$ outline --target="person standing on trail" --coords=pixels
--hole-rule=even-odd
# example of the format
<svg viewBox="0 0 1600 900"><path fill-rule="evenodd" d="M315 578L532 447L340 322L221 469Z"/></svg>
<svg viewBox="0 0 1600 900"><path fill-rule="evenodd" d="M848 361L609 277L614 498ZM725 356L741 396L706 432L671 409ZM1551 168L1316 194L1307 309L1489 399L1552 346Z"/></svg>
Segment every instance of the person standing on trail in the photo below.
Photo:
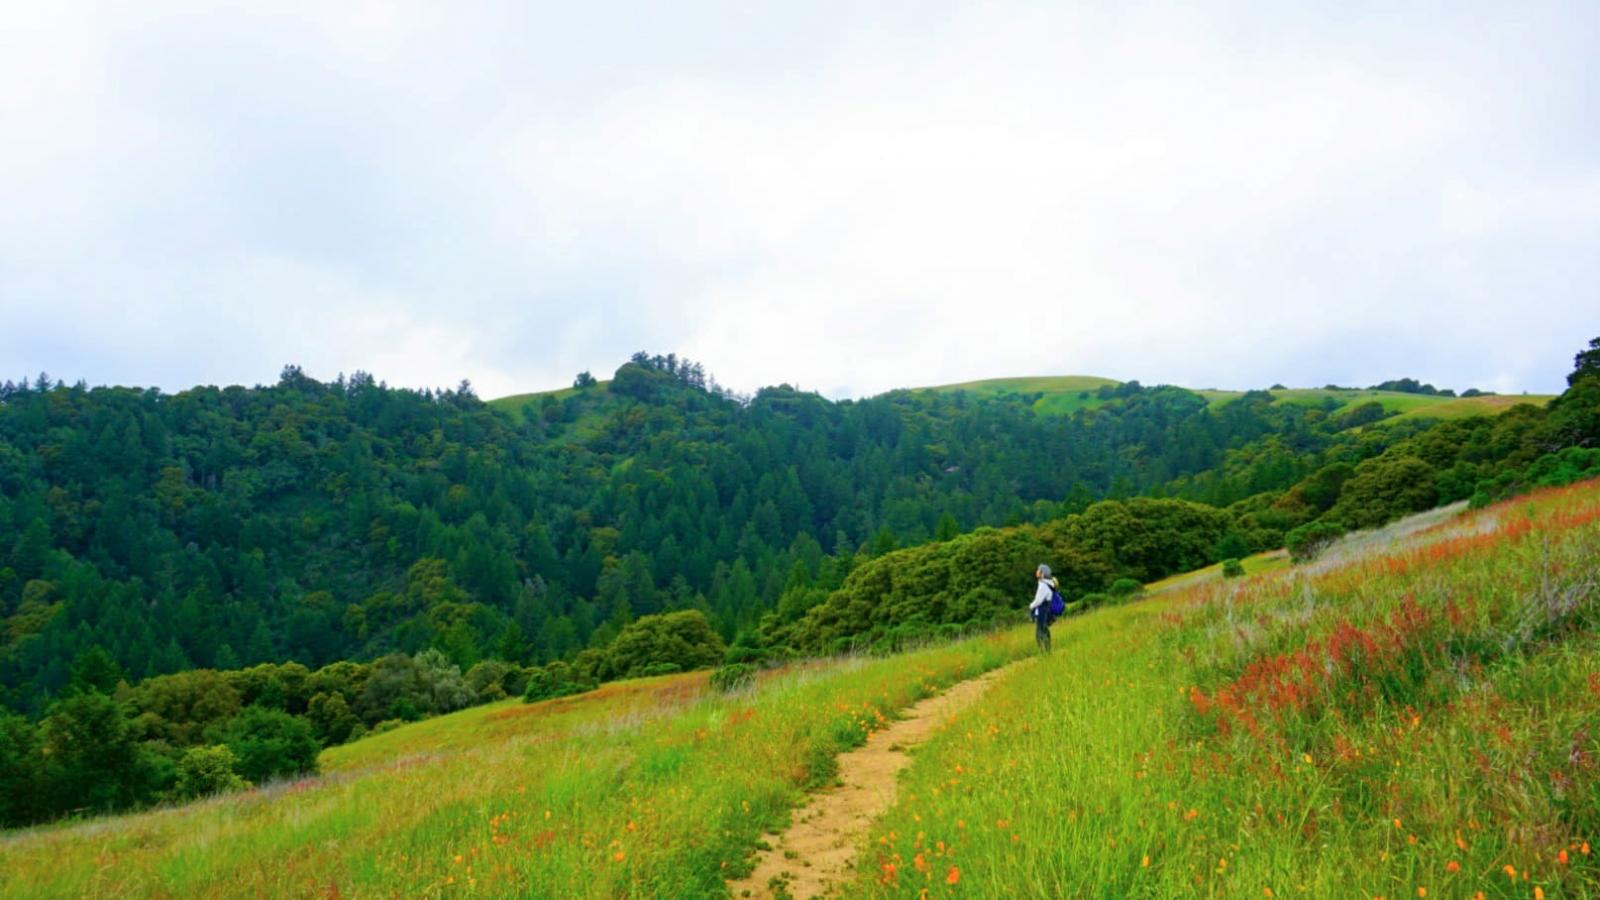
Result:
<svg viewBox="0 0 1600 900"><path fill-rule="evenodd" d="M1053 622L1052 609L1052 600L1058 589L1056 580L1052 575L1050 567L1046 564L1040 564L1036 570L1037 589L1028 611L1035 622L1036 629L1035 634L1037 643L1042 653L1049 653L1051 649L1051 640L1050 627Z"/></svg>

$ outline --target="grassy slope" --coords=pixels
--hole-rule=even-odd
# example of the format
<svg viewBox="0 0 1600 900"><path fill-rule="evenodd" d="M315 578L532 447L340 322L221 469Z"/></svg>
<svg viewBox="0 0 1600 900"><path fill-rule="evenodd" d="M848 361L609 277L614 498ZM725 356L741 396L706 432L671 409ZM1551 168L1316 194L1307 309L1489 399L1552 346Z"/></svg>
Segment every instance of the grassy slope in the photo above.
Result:
<svg viewBox="0 0 1600 900"><path fill-rule="evenodd" d="M517 421L524 421L530 413L537 415L538 406L547 396L562 401L581 393L586 397L586 402L575 420L562 426L553 439L557 443L581 442L596 437L607 415L615 406L616 401L609 389L611 381L598 381L591 388L581 389L573 387L551 391L519 394L488 401L490 407L509 414Z"/></svg>
<svg viewBox="0 0 1600 900"><path fill-rule="evenodd" d="M1103 386L1116 386L1118 381L1100 377L1079 375L1002 378L938 386L926 389L944 393L964 392L977 397L988 398L1019 394L1041 394L1031 405L1041 415L1058 415L1069 414L1079 409L1097 408L1104 403L1094 393Z"/></svg>
<svg viewBox="0 0 1600 900"><path fill-rule="evenodd" d="M1378 401L1387 412L1397 413L1396 419L1411 418L1455 419L1478 415L1495 415L1523 402L1543 406L1553 399L1552 395L1500 395L1465 398L1432 396L1389 391L1359 390L1288 389L1271 391L1278 403L1290 403L1308 406L1321 406L1329 397L1339 404L1334 413L1342 412L1368 402ZM1204 390L1196 392L1208 398L1214 407L1242 396L1242 392L1230 391Z"/></svg>
<svg viewBox="0 0 1600 900"><path fill-rule="evenodd" d="M1600 481L1504 504L1411 534L1407 528L1352 542L1323 562L1234 580L1192 578L1143 603L1093 613L1057 626L1056 653L1025 678L1012 677L918 753L895 808L876 824L850 896L1307 896L1470 897L1600 896L1600 863L1589 844L1600 836Z"/></svg>
<svg viewBox="0 0 1600 900"><path fill-rule="evenodd" d="M1336 413L1370 401L1380 402L1387 411L1400 414L1395 418L1462 418L1473 415L1493 415L1524 402L1542 406L1552 399L1550 395L1502 395L1468 398L1439 397L1388 391L1357 390L1335 391L1320 389L1286 389L1271 392L1279 403L1320 406L1330 397L1338 403ZM1040 394L1031 405L1040 415L1069 414L1079 409L1092 409L1104 404L1094 394L1102 386L1119 384L1115 380L1091 376L1055 376L994 379L924 388L945 393L965 391L975 396L988 397L1021 394ZM1243 396L1243 391L1195 390L1215 407Z"/></svg>
<svg viewBox="0 0 1600 900"><path fill-rule="evenodd" d="M533 392L507 396L488 401L489 406L508 411L521 408L531 402L540 401L547 395L557 400L563 400L579 392L580 388L572 387L559 389L539 392ZM591 390L597 390L603 392L609 388L610 380L597 382Z"/></svg>
<svg viewBox="0 0 1600 900"><path fill-rule="evenodd" d="M782 825L804 787L830 777L833 756L889 716L940 686L1003 663L1028 647L1021 631L987 636L891 658L794 667L768 676L755 692L726 697L704 693L704 672L617 683L587 695L531 705L508 701L418 723L325 752L322 777L170 809L16 833L0 839L0 896L433 896L458 893L548 897L701 896L720 891L725 874L738 871L763 830Z"/></svg>

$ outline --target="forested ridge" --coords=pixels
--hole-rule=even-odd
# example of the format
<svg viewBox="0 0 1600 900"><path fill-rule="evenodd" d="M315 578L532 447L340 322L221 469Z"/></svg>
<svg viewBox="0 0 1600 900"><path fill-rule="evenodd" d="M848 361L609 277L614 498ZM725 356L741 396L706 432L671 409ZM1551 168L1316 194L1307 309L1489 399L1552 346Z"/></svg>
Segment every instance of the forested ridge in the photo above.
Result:
<svg viewBox="0 0 1600 900"><path fill-rule="evenodd" d="M1018 403L908 392L841 404L784 387L765 389L745 403L710 389L696 366L640 355L604 389L580 391L530 417L497 413L464 388L431 393L389 388L362 374L322 384L291 366L272 387L192 389L178 393L35 383L7 389L0 410L0 609L8 618L2 671L7 706L28 710L65 685L70 660L93 645L103 647L131 679L187 669L295 660L310 665L436 646L463 667L506 646L510 656L544 661L607 640L633 616L694 606L706 611L728 639L773 605L799 562L814 578L825 556L875 553L988 525L1049 520L1105 497L1168 492L1218 503L1295 483L1335 444L1359 459L1404 436L1400 429L1345 436L1344 423L1246 398L1214 412L1187 390L1133 386L1103 409L1070 418L1037 418Z"/></svg>
<svg viewBox="0 0 1600 900"><path fill-rule="evenodd" d="M1495 418L1383 423L1377 404L1346 410L1277 403L1263 390L1217 405L1181 387L1106 387L1102 404L1064 416L1036 416L1027 399L909 390L840 403L782 385L742 398L721 389L693 362L638 353L605 385L581 377L577 388L509 412L486 405L470 390L393 389L364 374L322 383L289 366L274 386L159 391L57 384L44 377L0 388L0 704L21 715L0 716L0 794L15 797L32 783L38 803L0 811L8 822L138 802L305 768L318 747L381 725L509 693L553 694L613 677L852 645L896 646L907 635L992 621L1022 603L1035 562L1052 560L1072 596L1094 600L1120 579L1135 583L1290 542L1291 547L1451 500L1500 496L1540 480L1572 479L1600 468L1600 342L1593 342L1552 407L1518 406ZM49 760L48 742L109 727L128 758ZM136 761L142 778L91 794L70 787Z"/></svg>

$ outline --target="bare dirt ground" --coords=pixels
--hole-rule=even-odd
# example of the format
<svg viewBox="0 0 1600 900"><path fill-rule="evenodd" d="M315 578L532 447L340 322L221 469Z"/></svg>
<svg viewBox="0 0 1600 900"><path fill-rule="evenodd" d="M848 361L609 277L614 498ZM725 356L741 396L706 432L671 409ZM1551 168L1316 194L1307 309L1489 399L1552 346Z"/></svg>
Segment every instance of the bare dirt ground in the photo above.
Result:
<svg viewBox="0 0 1600 900"><path fill-rule="evenodd" d="M817 793L808 805L798 810L790 828L773 842L772 849L759 852L753 874L728 885L734 898L794 898L798 900L825 896L832 887L849 880L857 847L867 833L871 822L895 801L898 773L912 762L907 750L948 724L957 713L981 697L993 681L1012 668L1008 666L959 683L906 709L903 717L869 736L863 746L840 755L838 779L843 785Z"/></svg>

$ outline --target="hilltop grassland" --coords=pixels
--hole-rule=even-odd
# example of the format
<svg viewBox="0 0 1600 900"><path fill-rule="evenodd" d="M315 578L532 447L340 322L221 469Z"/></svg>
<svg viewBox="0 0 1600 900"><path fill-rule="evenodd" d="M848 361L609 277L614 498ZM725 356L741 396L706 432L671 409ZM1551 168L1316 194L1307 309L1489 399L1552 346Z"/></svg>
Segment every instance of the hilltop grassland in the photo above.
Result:
<svg viewBox="0 0 1600 900"><path fill-rule="evenodd" d="M563 401L584 392L588 392L596 396L608 395L610 380L596 382L587 388L571 387L546 391L526 393L506 396L487 401L487 406L509 413L521 412L531 404L542 403L547 397L553 402Z"/></svg>
<svg viewBox="0 0 1600 900"><path fill-rule="evenodd" d="M1600 485L1589 482L1508 502L1411 532L1405 527L1356 541L1309 565L1228 581L1200 581L1131 606L1108 609L1059 626L1054 656L995 687L985 702L923 748L902 781L899 803L874 827L851 896L1230 896L1543 897L1600 895L1600 744Z"/></svg>
<svg viewBox="0 0 1600 900"><path fill-rule="evenodd" d="M1268 390L1276 404L1327 409L1330 416L1342 415L1366 403L1378 402L1390 421L1413 419L1453 420L1482 415L1494 416L1524 402L1542 407L1554 398L1550 395L1483 395L1467 397L1432 395L1389 390L1322 388L1280 388ZM1033 411L1041 415L1069 415L1079 410L1096 409L1107 404L1111 398L1100 393L1105 388L1113 391L1124 383L1096 376L1041 376L992 379L922 388L943 394L962 392L977 398L988 399L1011 397L1026 399ZM1215 409L1246 395L1242 390L1190 389Z"/></svg>
<svg viewBox="0 0 1600 900"><path fill-rule="evenodd" d="M1291 389L1269 390L1277 403L1314 407L1331 406L1330 415L1340 415L1366 403L1377 402L1396 420L1411 419L1430 419L1453 420L1479 415L1496 415L1522 403L1543 407L1553 399L1553 395L1483 395L1468 397L1453 397L1368 389ZM1233 391L1202 390L1195 392L1206 397L1215 408L1242 396L1243 392Z"/></svg>
<svg viewBox="0 0 1600 900"><path fill-rule="evenodd" d="M155 896L372 896L695 897L722 894L725 877L741 874L762 833L781 827L804 790L831 779L835 756L917 700L1008 661L1029 647L1025 632L987 635L889 658L857 658L798 666L766 675L755 689L727 696L704 691L705 673L613 683L587 695L526 705L511 700L413 724L324 753L324 775L170 809L20 832L0 838L0 897Z"/></svg>
<svg viewBox="0 0 1600 900"><path fill-rule="evenodd" d="M1096 393L1102 388L1114 388L1121 383L1113 379L1094 376L1069 375L1065 376L1038 376L991 379L937 386L929 389L941 393L953 393L962 392L974 397L988 399L1027 395L1036 395L1030 404L1033 411L1041 415L1068 415L1080 409L1094 409L1104 405L1107 401Z"/></svg>

